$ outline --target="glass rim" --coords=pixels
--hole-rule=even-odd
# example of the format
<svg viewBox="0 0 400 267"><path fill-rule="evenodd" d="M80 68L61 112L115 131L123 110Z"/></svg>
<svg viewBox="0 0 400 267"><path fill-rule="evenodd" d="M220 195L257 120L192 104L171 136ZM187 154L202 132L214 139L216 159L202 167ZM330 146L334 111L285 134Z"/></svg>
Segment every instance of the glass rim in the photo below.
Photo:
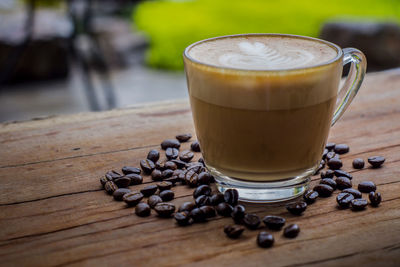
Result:
<svg viewBox="0 0 400 267"><path fill-rule="evenodd" d="M193 43L186 47L183 53L184 58L185 58L192 62L206 67L215 69L220 70L228 70L238 72L268 73L279 72L286 72L306 70L312 69L329 65L339 60L343 57L343 53L342 48L335 44L331 42L317 38L299 35L286 34L276 33L248 33L246 34L239 34L219 36L205 39ZM244 37L247 36L269 36L278 37L280 36L290 38L294 38L312 41L322 43L333 48L337 51L337 55L333 58L327 61L314 65L303 67L290 68L280 69L249 69L230 67L220 66L208 63L203 62L199 60L195 59L189 55L189 50L195 46L199 44L214 40L230 38Z"/></svg>

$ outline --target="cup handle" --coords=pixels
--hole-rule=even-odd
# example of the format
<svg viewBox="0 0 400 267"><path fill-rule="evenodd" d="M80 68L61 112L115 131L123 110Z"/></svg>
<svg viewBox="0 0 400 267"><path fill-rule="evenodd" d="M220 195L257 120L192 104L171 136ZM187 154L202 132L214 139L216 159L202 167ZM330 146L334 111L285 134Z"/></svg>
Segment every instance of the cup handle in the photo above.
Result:
<svg viewBox="0 0 400 267"><path fill-rule="evenodd" d="M360 88L365 75L366 69L367 64L365 55L360 51L354 48L343 48L343 66L351 62L350 70L344 84L338 93L338 101L339 103L334 113L331 125L332 127L336 122L343 114L344 112L350 104Z"/></svg>

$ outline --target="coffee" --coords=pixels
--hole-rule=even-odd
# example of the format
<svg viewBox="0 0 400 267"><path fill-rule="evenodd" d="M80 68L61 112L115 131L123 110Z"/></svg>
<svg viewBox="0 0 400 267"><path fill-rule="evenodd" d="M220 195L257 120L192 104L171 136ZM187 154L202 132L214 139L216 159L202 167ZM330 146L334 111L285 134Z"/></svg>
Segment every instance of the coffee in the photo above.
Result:
<svg viewBox="0 0 400 267"><path fill-rule="evenodd" d="M222 174L237 179L253 181L273 181L289 179L305 173L312 173L320 163L331 123L333 111L335 105L342 64L341 60L336 60L338 53L337 48L313 39L272 35L248 35L219 38L201 42L189 48L186 53L185 64L191 105L197 134L205 163L214 174Z"/></svg>

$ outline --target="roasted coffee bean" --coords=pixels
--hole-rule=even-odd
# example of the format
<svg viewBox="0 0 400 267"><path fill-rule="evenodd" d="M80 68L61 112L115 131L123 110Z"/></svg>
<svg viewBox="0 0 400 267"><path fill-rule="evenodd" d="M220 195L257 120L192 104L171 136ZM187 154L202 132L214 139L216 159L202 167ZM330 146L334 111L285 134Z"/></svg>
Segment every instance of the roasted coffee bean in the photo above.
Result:
<svg viewBox="0 0 400 267"><path fill-rule="evenodd" d="M209 173L205 171L203 172L201 172L198 176L198 183L202 185L207 185L211 183L212 179L212 175Z"/></svg>
<svg viewBox="0 0 400 267"><path fill-rule="evenodd" d="M205 169L203 165L197 162L191 162L194 164L188 163L186 167L189 172L190 170L196 172L197 174L201 174L200 173L205 171Z"/></svg>
<svg viewBox="0 0 400 267"><path fill-rule="evenodd" d="M171 161L168 161L164 163L164 168L167 169L173 170L173 171L178 169L176 164L175 163Z"/></svg>
<svg viewBox="0 0 400 267"><path fill-rule="evenodd" d="M222 216L229 217L231 214L233 210L232 206L225 202L221 202L216 206L216 210L218 214Z"/></svg>
<svg viewBox="0 0 400 267"><path fill-rule="evenodd" d="M227 189L224 193L224 198L227 203L233 206L237 204L239 196L239 194L237 190L235 189Z"/></svg>
<svg viewBox="0 0 400 267"><path fill-rule="evenodd" d="M205 205L207 206L202 206L198 209L202 210L205 215L206 218L211 218L216 216L216 212L214 207L213 206Z"/></svg>
<svg viewBox="0 0 400 267"><path fill-rule="evenodd" d="M104 187L105 183L109 181L106 177L101 177L100 180L100 182L104 189Z"/></svg>
<svg viewBox="0 0 400 267"><path fill-rule="evenodd" d="M169 159L167 160L177 159L179 154L179 150L175 148L170 147L168 148L167 148L165 153L167 158Z"/></svg>
<svg viewBox="0 0 400 267"><path fill-rule="evenodd" d="M304 201L308 204L310 204L314 203L319 196L318 192L312 190L308 190L308 192L307 190L303 196Z"/></svg>
<svg viewBox="0 0 400 267"><path fill-rule="evenodd" d="M224 195L221 193L216 193L214 194L210 197L210 201L213 206L215 206L219 204L220 203L225 201L224 199Z"/></svg>
<svg viewBox="0 0 400 267"><path fill-rule="evenodd" d="M330 152L328 152L326 156L326 159L329 160L333 158L335 158L336 153L332 151Z"/></svg>
<svg viewBox="0 0 400 267"><path fill-rule="evenodd" d="M126 177L130 179L130 185L135 185L142 184L143 180L142 176L138 174L130 173L132 174L128 174L124 177Z"/></svg>
<svg viewBox="0 0 400 267"><path fill-rule="evenodd" d="M105 177L106 177L108 181L112 181L118 178L122 177L123 176L119 173L113 170L112 171L108 171L105 175Z"/></svg>
<svg viewBox="0 0 400 267"><path fill-rule="evenodd" d="M362 198L362 193L359 191L355 189L351 188L346 188L348 189L345 189L341 192L345 193L349 193L353 195L355 199L360 198Z"/></svg>
<svg viewBox="0 0 400 267"><path fill-rule="evenodd" d="M155 165L154 162L148 159L145 159L140 161L140 165L142 169L145 174L149 174L155 169Z"/></svg>
<svg viewBox="0 0 400 267"><path fill-rule="evenodd" d="M160 154L158 150L152 149L154 150L150 150L147 156L147 159L151 160L153 163L158 161L160 157Z"/></svg>
<svg viewBox="0 0 400 267"><path fill-rule="evenodd" d="M336 199L337 202L340 208L348 208L350 205L352 200L354 200L354 196L352 194L348 193L344 193L342 192L343 193L339 193Z"/></svg>
<svg viewBox="0 0 400 267"><path fill-rule="evenodd" d="M179 208L179 212L185 211L189 212L197 206L192 202L184 202Z"/></svg>
<svg viewBox="0 0 400 267"><path fill-rule="evenodd" d="M246 213L245 211L245 207L242 205L236 205L233 209L232 214L231 212L231 217L232 217L234 221L238 223L242 221Z"/></svg>
<svg viewBox="0 0 400 267"><path fill-rule="evenodd" d="M126 204L130 206L134 206L138 204L143 198L144 197L142 193L135 191L123 195L123 199Z"/></svg>
<svg viewBox="0 0 400 267"><path fill-rule="evenodd" d="M175 213L174 217L179 226L185 226L193 224L193 219L190 217L188 212L184 211L183 212L179 212Z"/></svg>
<svg viewBox="0 0 400 267"><path fill-rule="evenodd" d="M180 134L176 135L176 139L180 142L183 143L181 142L186 142L193 136L189 133L183 133L185 134Z"/></svg>
<svg viewBox="0 0 400 267"><path fill-rule="evenodd" d="M157 169L154 169L151 174L152 180L157 181L159 181L163 179L162 173L163 172Z"/></svg>
<svg viewBox="0 0 400 267"><path fill-rule="evenodd" d="M151 195L148 199L148 203L151 208L153 208L159 203L163 202L160 196L156 195Z"/></svg>
<svg viewBox="0 0 400 267"><path fill-rule="evenodd" d="M269 216L265 216L263 219L264 224L270 229L275 230L280 230L284 225L286 221L284 218L278 216L274 216L270 215Z"/></svg>
<svg viewBox="0 0 400 267"><path fill-rule="evenodd" d="M361 169L364 168L365 163L363 159L361 158L357 158L355 159L354 159L352 163L353 167L353 168L357 169Z"/></svg>
<svg viewBox="0 0 400 267"><path fill-rule="evenodd" d="M206 215L203 210L202 210L199 208L194 208L194 209L190 211L189 215L194 221L195 222L201 222L206 220Z"/></svg>
<svg viewBox="0 0 400 267"><path fill-rule="evenodd" d="M240 236L243 232L244 231L244 227L239 225L228 225L224 227L224 232L229 238L233 238L234 239L240 237Z"/></svg>
<svg viewBox="0 0 400 267"><path fill-rule="evenodd" d="M359 182L358 189L359 191L364 193L368 193L372 191L376 191L376 185L371 181L364 181L360 183Z"/></svg>
<svg viewBox="0 0 400 267"><path fill-rule="evenodd" d="M313 175L317 175L322 169L324 169L325 166L322 164L320 164L313 174Z"/></svg>
<svg viewBox="0 0 400 267"><path fill-rule="evenodd" d="M157 186L160 192L162 191L169 190L172 188L172 183L170 182L165 181L157 183Z"/></svg>
<svg viewBox="0 0 400 267"><path fill-rule="evenodd" d="M313 189L315 191L317 191L320 197L330 197L334 190L331 186L324 184L318 184L320 185L316 185Z"/></svg>
<svg viewBox="0 0 400 267"><path fill-rule="evenodd" d="M136 174L140 175L141 173L141 169L140 169L136 167L124 166L122 169L122 173L125 175L132 174Z"/></svg>
<svg viewBox="0 0 400 267"><path fill-rule="evenodd" d="M373 156L368 158L368 162L373 168L377 168L381 167L381 165L385 162L385 158L381 156Z"/></svg>
<svg viewBox="0 0 400 267"><path fill-rule="evenodd" d="M351 180L353 178L352 175L345 171L341 170L334 170L334 173L336 177L346 177L350 179Z"/></svg>
<svg viewBox="0 0 400 267"><path fill-rule="evenodd" d="M189 172L186 172L185 178L186 184L190 186L191 187L197 187L198 185L198 177L197 173L196 173L192 171L187 171Z"/></svg>
<svg viewBox="0 0 400 267"><path fill-rule="evenodd" d="M325 147L327 149L330 151L334 149L336 144L331 142L329 143L327 143Z"/></svg>
<svg viewBox="0 0 400 267"><path fill-rule="evenodd" d="M178 169L182 169L182 168L186 167L186 163L180 160L174 159L176 160L171 160L171 162L175 163Z"/></svg>
<svg viewBox="0 0 400 267"><path fill-rule="evenodd" d="M326 162L323 158L320 162L320 166L321 165L325 166Z"/></svg>
<svg viewBox="0 0 400 267"><path fill-rule="evenodd" d="M164 179L172 177L174 171L170 169L166 169L162 171L162 178Z"/></svg>
<svg viewBox="0 0 400 267"><path fill-rule="evenodd" d="M202 164L204 167L205 165L205 163L203 158L201 156L198 160L198 162Z"/></svg>
<svg viewBox="0 0 400 267"><path fill-rule="evenodd" d="M335 181L336 181L337 187L339 190L343 190L349 188L353 187L352 186L352 183L350 179L346 177L337 177Z"/></svg>
<svg viewBox="0 0 400 267"><path fill-rule="evenodd" d="M298 225L296 224L291 224L284 228L283 235L288 238L293 238L297 237L300 231L300 229Z"/></svg>
<svg viewBox="0 0 400 267"><path fill-rule="evenodd" d="M202 195L210 196L211 195L211 191L212 191L211 187L207 185L201 185L199 186L195 189L193 193L193 197L196 198Z"/></svg>
<svg viewBox="0 0 400 267"><path fill-rule="evenodd" d="M164 190L159 193L159 195L163 201L164 202L170 201L174 199L174 192L171 190Z"/></svg>
<svg viewBox="0 0 400 267"><path fill-rule="evenodd" d="M209 196L203 195L199 195L201 196L198 196L195 200L196 205L199 207L207 205L210 205L211 204Z"/></svg>
<svg viewBox="0 0 400 267"><path fill-rule="evenodd" d="M195 152L201 152L200 145L198 141L193 141L195 142L192 142L191 146L191 150Z"/></svg>
<svg viewBox="0 0 400 267"><path fill-rule="evenodd" d="M135 210L136 215L141 217L145 217L149 216L151 212L151 208L150 207L147 203L141 202L136 205Z"/></svg>
<svg viewBox="0 0 400 267"><path fill-rule="evenodd" d="M122 176L122 177L115 179L114 182L119 188L125 188L129 186L131 182L131 179L125 176Z"/></svg>
<svg viewBox="0 0 400 267"><path fill-rule="evenodd" d="M349 146L345 144L336 144L334 148L334 151L339 154L344 154L349 152Z"/></svg>
<svg viewBox="0 0 400 267"><path fill-rule="evenodd" d="M176 139L166 139L168 140L164 140L161 144L162 149L165 150L170 147L173 148L179 149L180 147L180 142Z"/></svg>
<svg viewBox="0 0 400 267"><path fill-rule="evenodd" d="M258 215L254 214L245 214L244 219L243 217L243 222L246 227L253 230L258 228L259 224L260 226L261 221Z"/></svg>
<svg viewBox="0 0 400 267"><path fill-rule="evenodd" d="M287 210L294 215L300 215L305 211L307 207L307 203L303 201L298 201L296 202L292 202L287 204L286 207ZM324 186L326 185L321 184Z"/></svg>
<svg viewBox="0 0 400 267"><path fill-rule="evenodd" d="M158 216L168 218L166 217L170 217L175 211L175 205L174 205L171 203L166 203L162 202L157 204L156 204L154 208L158 215Z"/></svg>
<svg viewBox="0 0 400 267"><path fill-rule="evenodd" d="M113 192L113 198L117 201L122 201L123 199L124 194L132 192L130 191L132 190L125 188L119 188Z"/></svg>
<svg viewBox="0 0 400 267"><path fill-rule="evenodd" d="M333 157L335 158L330 159L327 164L330 169L335 170L340 169L343 165L341 160L340 159Z"/></svg>
<svg viewBox="0 0 400 267"><path fill-rule="evenodd" d="M148 196L154 195L158 188L157 185L149 185L147 186L140 190L140 192L146 197L150 197Z"/></svg>
<svg viewBox="0 0 400 267"><path fill-rule="evenodd" d="M357 211L364 210L368 203L367 200L366 200L362 198L358 199L355 199L351 201L351 206L352 210Z"/></svg>
<svg viewBox="0 0 400 267"><path fill-rule="evenodd" d="M324 172L321 172L320 176L322 177L320 178L333 178L334 175L334 171L329 169Z"/></svg>
<svg viewBox="0 0 400 267"><path fill-rule="evenodd" d="M335 190L337 186L336 182L331 178L325 178L320 180L320 184L324 184L328 185L334 189Z"/></svg>
<svg viewBox="0 0 400 267"><path fill-rule="evenodd" d="M157 161L155 164L155 169L162 171L165 170L165 161Z"/></svg>
<svg viewBox="0 0 400 267"><path fill-rule="evenodd" d="M182 151L179 155L179 159L185 162L189 162L193 159L194 155L194 153L188 150L186 150Z"/></svg>
<svg viewBox="0 0 400 267"><path fill-rule="evenodd" d="M325 148L323 152L322 159L326 159L327 153L328 155L329 150Z"/></svg>
<svg viewBox="0 0 400 267"><path fill-rule="evenodd" d="M180 181L178 177L179 176L176 176L172 175L171 177L164 179L164 181L169 182L173 185L171 186L175 186L176 183Z"/></svg>
<svg viewBox="0 0 400 267"><path fill-rule="evenodd" d="M381 203L382 197L381 199L381 194L378 192L371 191L369 194L370 205L371 204L373 206L377 206Z"/></svg>
<svg viewBox="0 0 400 267"><path fill-rule="evenodd" d="M107 193L111 195L115 192L114 191L118 189L118 188L114 182L113 181L109 181L105 183L104 188Z"/></svg>
<svg viewBox="0 0 400 267"><path fill-rule="evenodd" d="M273 235L265 231L261 231L258 235L257 238L257 242L258 246L264 248L268 248L272 246L274 242L274 238Z"/></svg>

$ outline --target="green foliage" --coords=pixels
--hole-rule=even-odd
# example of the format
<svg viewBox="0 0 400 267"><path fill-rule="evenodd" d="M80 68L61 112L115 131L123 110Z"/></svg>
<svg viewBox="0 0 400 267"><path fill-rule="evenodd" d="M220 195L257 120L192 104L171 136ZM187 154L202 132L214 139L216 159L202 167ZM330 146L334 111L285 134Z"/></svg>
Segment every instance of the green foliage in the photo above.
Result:
<svg viewBox="0 0 400 267"><path fill-rule="evenodd" d="M179 69L183 68L182 53L185 47L194 42L203 39L223 35L245 33L284 33L304 35L317 37L322 24L328 20L340 18L355 20L367 19L372 20L400 22L400 0L309 0L305 1L293 0L195 0L193 1L144 1L135 10L133 14L134 25L137 29L146 33L150 41L150 48L147 52L147 62L150 66L169 69Z"/></svg>

